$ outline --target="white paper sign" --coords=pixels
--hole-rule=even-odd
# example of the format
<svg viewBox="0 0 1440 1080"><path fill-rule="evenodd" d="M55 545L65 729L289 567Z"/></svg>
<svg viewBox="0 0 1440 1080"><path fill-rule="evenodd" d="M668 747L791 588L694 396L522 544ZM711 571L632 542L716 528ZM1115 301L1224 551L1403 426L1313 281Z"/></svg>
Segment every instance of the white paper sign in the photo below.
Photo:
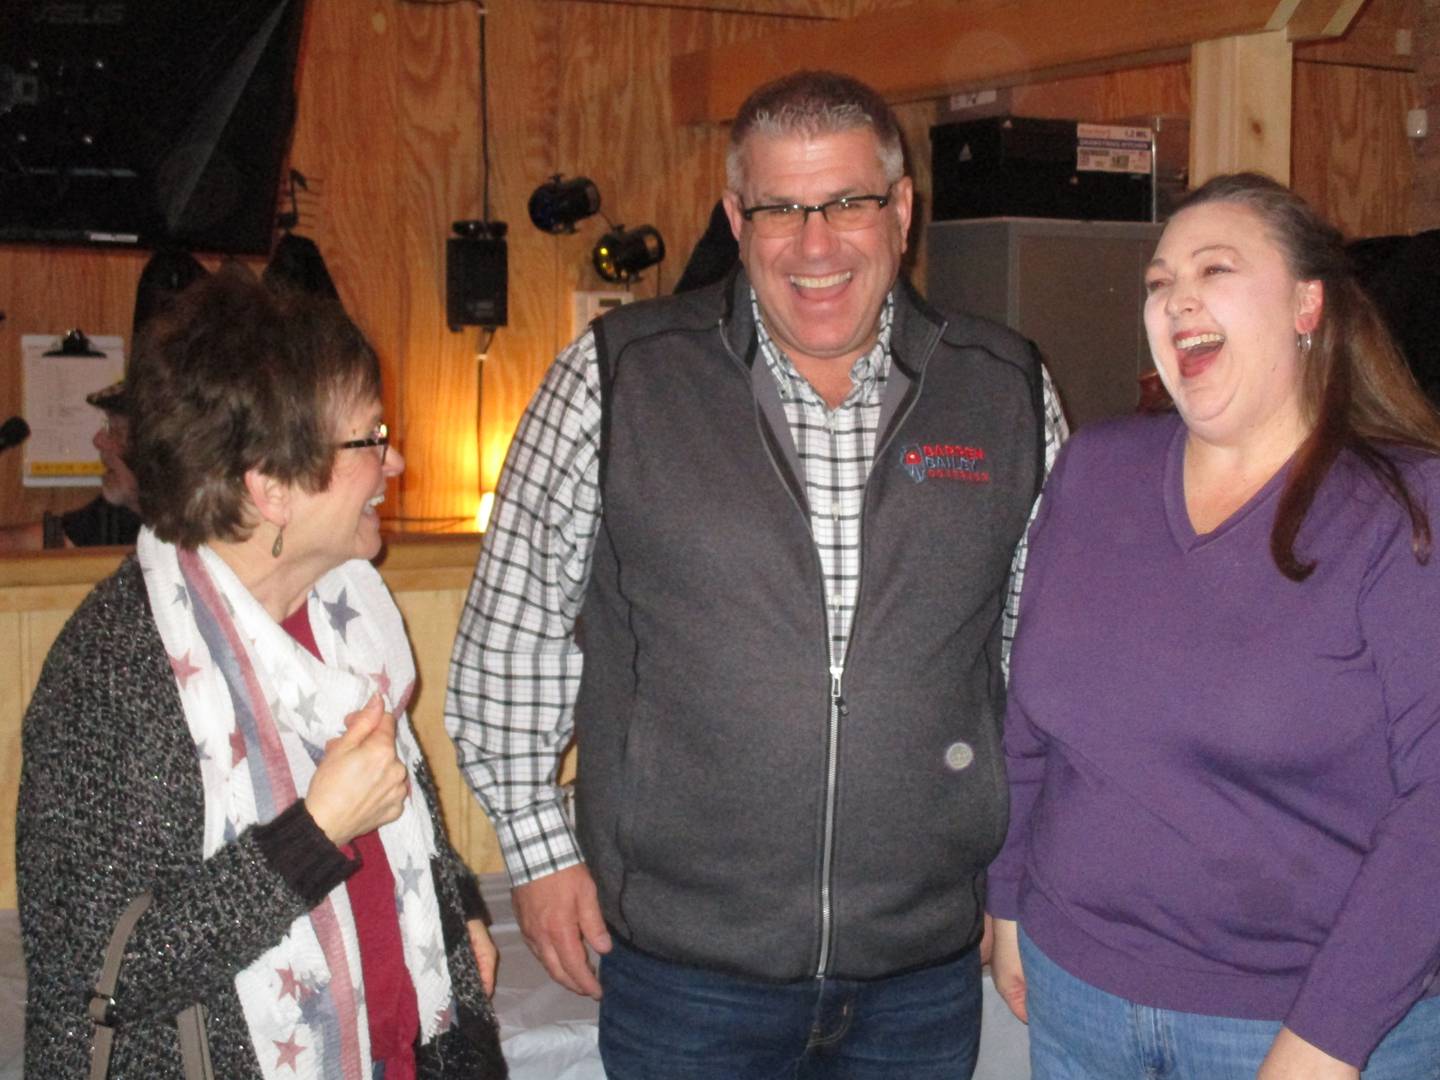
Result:
<svg viewBox="0 0 1440 1080"><path fill-rule="evenodd" d="M123 339L118 336L90 336L89 348L101 356L45 355L59 350L61 339L55 335L22 335L21 344L24 391L24 414L32 429L24 445L22 481L28 487L99 485L104 468L91 441L105 414L85 401L85 396L124 377Z"/></svg>

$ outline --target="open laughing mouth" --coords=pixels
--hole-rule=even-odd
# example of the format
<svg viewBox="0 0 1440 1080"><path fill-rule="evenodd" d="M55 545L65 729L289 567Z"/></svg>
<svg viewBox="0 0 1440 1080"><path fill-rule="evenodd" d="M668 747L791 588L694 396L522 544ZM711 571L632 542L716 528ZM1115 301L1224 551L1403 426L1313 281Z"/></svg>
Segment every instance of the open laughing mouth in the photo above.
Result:
<svg viewBox="0 0 1440 1080"><path fill-rule="evenodd" d="M1196 376L1207 367L1209 362L1221 349L1225 343L1225 336L1217 332L1186 332L1175 336L1172 341L1179 355L1179 370L1182 377L1188 378Z"/></svg>
<svg viewBox="0 0 1440 1080"><path fill-rule="evenodd" d="M789 280L793 287L802 290L819 290L830 289L846 284L852 279L853 275L852 271L843 271L821 276L790 275Z"/></svg>

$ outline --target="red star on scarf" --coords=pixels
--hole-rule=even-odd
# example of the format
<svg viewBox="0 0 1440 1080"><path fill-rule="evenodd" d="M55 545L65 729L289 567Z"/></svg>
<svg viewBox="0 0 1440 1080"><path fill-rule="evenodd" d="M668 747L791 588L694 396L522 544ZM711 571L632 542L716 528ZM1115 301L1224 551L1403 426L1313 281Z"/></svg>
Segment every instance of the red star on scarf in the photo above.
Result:
<svg viewBox="0 0 1440 1080"><path fill-rule="evenodd" d="M181 686L182 690L186 688L189 677L199 672L200 668L192 664L190 660L190 651L187 650L183 657L176 658L172 656L168 657L173 672Z"/></svg>
<svg viewBox="0 0 1440 1080"><path fill-rule="evenodd" d="M275 1045L280 1053L274 1068L278 1069L288 1064L295 1072L299 1053L307 1048L295 1041L292 1034L291 1038L283 1042L275 1041Z"/></svg>
<svg viewBox="0 0 1440 1080"><path fill-rule="evenodd" d="M236 729L230 733L229 739L232 752L232 767L238 764L246 758L247 750L243 734L240 730Z"/></svg>
<svg viewBox="0 0 1440 1080"><path fill-rule="evenodd" d="M391 680L385 667L382 664L382 670L378 673L372 673L371 676L377 683L381 695L388 699L391 686Z"/></svg>
<svg viewBox="0 0 1440 1080"><path fill-rule="evenodd" d="M298 1000L301 985L300 981L295 975L292 968L287 967L282 969L276 969L276 973L280 976L282 985L277 1000L288 996L294 999Z"/></svg>

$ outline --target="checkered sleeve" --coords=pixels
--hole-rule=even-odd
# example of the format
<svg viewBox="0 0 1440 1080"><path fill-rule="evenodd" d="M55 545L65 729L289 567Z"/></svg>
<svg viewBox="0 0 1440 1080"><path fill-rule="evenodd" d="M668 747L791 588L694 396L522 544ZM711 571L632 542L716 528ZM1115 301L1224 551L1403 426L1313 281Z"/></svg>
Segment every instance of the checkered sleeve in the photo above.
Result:
<svg viewBox="0 0 1440 1080"><path fill-rule="evenodd" d="M494 824L512 882L518 885L582 861L557 784L560 756L570 739L582 665L573 631L589 577L591 553L601 511L598 474L601 409L594 334L589 330L557 357L523 416L501 472L495 506L461 618L451 662L445 709L446 728L456 747L460 769Z"/></svg>
<svg viewBox="0 0 1440 1080"><path fill-rule="evenodd" d="M1009 583L1002 621L1002 645L1001 654L1002 670L1008 683L1011 649L1018 626L1019 602L1028 553L1028 529L1038 511L1042 495L1037 497L1032 507L1026 530L1017 547L1012 560ZM1042 382L1045 471L1047 476L1053 466L1062 444L1068 436L1068 428L1055 387L1047 369L1042 365Z"/></svg>

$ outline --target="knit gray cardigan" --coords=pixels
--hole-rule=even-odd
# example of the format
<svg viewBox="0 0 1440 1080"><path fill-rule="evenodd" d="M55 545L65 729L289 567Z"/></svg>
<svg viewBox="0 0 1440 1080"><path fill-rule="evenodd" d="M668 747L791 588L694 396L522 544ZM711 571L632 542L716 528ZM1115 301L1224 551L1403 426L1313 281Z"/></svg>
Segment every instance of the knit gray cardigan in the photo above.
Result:
<svg viewBox="0 0 1440 1080"><path fill-rule="evenodd" d="M283 936L290 924L358 868L327 841L301 803L263 826L253 826L208 860L201 857L204 796L195 745L186 724L172 671L152 617L142 576L133 556L88 596L64 628L48 656L25 719L17 827L17 865L21 926L28 976L25 1075L50 1080L87 1075L90 1024L85 1011L109 936L120 913L136 895L149 889L155 898L129 941L115 998L118 1026L109 1076L147 1080L182 1076L173 1016L197 1000L206 1005L211 1056L218 1078L261 1076L233 977ZM432 864L460 1022L418 1052L420 1077L504 1078L493 1012L480 984L463 925L479 900L473 877L447 842L437 816L441 853ZM434 808L437 804L428 772L420 778Z"/></svg>

